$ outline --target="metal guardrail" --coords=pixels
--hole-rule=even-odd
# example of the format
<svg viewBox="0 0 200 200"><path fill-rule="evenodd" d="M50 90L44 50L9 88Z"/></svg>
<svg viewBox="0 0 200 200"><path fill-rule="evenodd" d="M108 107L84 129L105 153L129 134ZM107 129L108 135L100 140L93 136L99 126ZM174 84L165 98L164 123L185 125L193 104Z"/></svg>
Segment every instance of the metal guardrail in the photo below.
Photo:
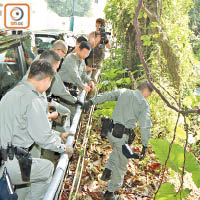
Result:
<svg viewBox="0 0 200 200"><path fill-rule="evenodd" d="M44 200L57 200L60 192L60 188L64 178L69 161L68 155L66 153L62 153L55 171L51 182L47 190L43 199ZM72 146L74 141L76 131L79 124L79 121L81 116L82 110L80 105L78 105L77 108L72 124L70 128L70 133L74 134L74 136L69 136L67 139L66 144L68 144ZM86 95L86 92L83 90L80 96L80 99L83 103Z"/></svg>

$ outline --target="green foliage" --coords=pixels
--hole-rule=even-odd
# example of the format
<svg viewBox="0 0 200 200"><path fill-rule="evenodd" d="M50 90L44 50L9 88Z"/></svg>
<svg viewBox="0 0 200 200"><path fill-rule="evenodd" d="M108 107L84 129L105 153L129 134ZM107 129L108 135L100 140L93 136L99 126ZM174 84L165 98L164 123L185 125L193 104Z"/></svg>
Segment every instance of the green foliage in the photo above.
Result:
<svg viewBox="0 0 200 200"><path fill-rule="evenodd" d="M181 169L183 165L184 159L184 151L183 147L177 144L173 144L171 149L171 153L167 163L167 167L170 168L179 173L181 173ZM196 175L199 174L200 174L200 166L198 163L198 162L194 156L191 152L186 152L186 156L185 169L187 172L192 173L192 178L194 182L199 189L200 186L200 177ZM169 151L169 147L170 143L168 141L159 139L151 139L150 143L152 144L152 147L155 152L156 156L161 162L163 164L165 163Z"/></svg>
<svg viewBox="0 0 200 200"><path fill-rule="evenodd" d="M190 13L190 27L194 33L193 38L192 36L191 41L193 46L194 52L198 59L200 59L200 38L199 34L200 30L200 1L198 0L193 0L194 4L194 6L191 10Z"/></svg>
<svg viewBox="0 0 200 200"><path fill-rule="evenodd" d="M121 51L121 57L122 55L121 63L123 68L128 68L132 70L132 71L136 70L140 70L139 63L138 52L137 54L136 48L135 33L133 25L134 9L134 8L137 4L136 0L131 1L121 0L108 0L105 9L105 13L107 21L112 25L112 29L114 34L116 38L116 45L115 49L117 49L117 51Z"/></svg>
<svg viewBox="0 0 200 200"><path fill-rule="evenodd" d="M72 0L46 0L47 3L49 8L60 16L62 17L66 17L71 16L72 12ZM75 10L74 15L77 16L85 16L89 12L92 0L74 0L75 4Z"/></svg>
<svg viewBox="0 0 200 200"><path fill-rule="evenodd" d="M199 33L200 27L200 1L198 0L193 0L194 4L194 6L191 10L189 16L190 14L190 26L193 31L197 34Z"/></svg>
<svg viewBox="0 0 200 200"><path fill-rule="evenodd" d="M199 96L195 96L193 93L199 80L199 63L198 61L200 49L200 40L194 40L190 43L194 36L188 25L190 21L189 14L194 5L192 0L166 0L160 1L144 0L145 7L153 14L158 16L158 20L152 19L148 12L141 10L139 16L139 24L142 34L143 53L151 72L152 77L160 84L153 83L159 88L162 93L173 106L178 107L176 102L159 85L159 84L173 96L180 104L181 109L195 109L200 106L200 100ZM115 72L122 70L136 72L133 77L138 81L144 79L143 67L138 59L137 49L135 39L135 30L133 26L133 20L135 9L138 3L136 0L108 0L105 10L106 18L112 26L113 31L116 37L112 54L110 59L105 62L102 79L103 83L100 88L101 92L123 87L130 88L130 82L126 73L118 75ZM175 125L177 117L177 113L169 108L160 98L155 92L149 99L152 121L153 125L152 130L152 137L156 139L152 140L153 148L159 160L164 164L168 154L169 143L172 139ZM175 144L173 146L171 155L167 165L170 168L180 175L183 164L183 145L185 144L186 134L182 115L177 128ZM174 185L168 183L161 186L161 188L156 199L177 199L186 198L190 192L189 189L181 190L181 194L176 194ZM200 174L200 168L194 154L187 152L185 169L187 173L192 173L192 178L195 184L200 188L200 181L197 174ZM189 128L189 135L195 139L195 143L200 138L199 130L200 120L198 116L188 115L187 120ZM191 143L190 148L196 151L194 153L199 153L197 145ZM198 1L200 5L200 1L194 0L195 6ZM197 59L193 52L193 46L195 51ZM108 75L111 70L111 76ZM195 20L199 20L197 16ZM102 111L105 108L101 107ZM177 80L178 84L174 81ZM163 140L157 139L162 138Z"/></svg>
<svg viewBox="0 0 200 200"><path fill-rule="evenodd" d="M187 198L187 197L191 191L192 190L186 189L181 191L181 197L179 192L179 194L178 194L175 192L174 185L173 185L169 183L166 183L162 185L155 199L156 200L180 200Z"/></svg>

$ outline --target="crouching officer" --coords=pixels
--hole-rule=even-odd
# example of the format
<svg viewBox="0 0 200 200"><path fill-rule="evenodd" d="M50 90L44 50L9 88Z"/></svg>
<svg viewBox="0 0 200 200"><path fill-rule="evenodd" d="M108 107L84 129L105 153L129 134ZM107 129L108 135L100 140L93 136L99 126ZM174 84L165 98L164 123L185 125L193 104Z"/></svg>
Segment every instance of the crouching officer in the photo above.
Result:
<svg viewBox="0 0 200 200"><path fill-rule="evenodd" d="M141 133L143 149L142 150L141 156L144 157L150 136L150 129L152 125L150 117L150 110L149 105L146 99L150 96L153 90L151 86L148 81L144 81L138 86L136 90L121 89L102 94L100 94L86 102L83 107L84 111L87 112L91 105L99 104L103 103L107 101L117 101L112 115L113 125L112 131L108 131L108 139L112 146L113 150L109 158L106 163L105 167L106 167L101 178L102 180L107 181L109 180L107 190L103 198L105 200L112 200L116 199L114 192L118 190L122 186L124 177L125 173L126 175L128 161L131 158L139 159L141 157L137 154L132 152L131 148L129 147L128 143L130 143L129 136L134 137L133 130L136 126L137 121L139 121L140 133Z"/></svg>
<svg viewBox="0 0 200 200"><path fill-rule="evenodd" d="M61 153L65 152L71 155L73 151L71 146L61 143L61 137L52 131L46 113L46 100L43 94L50 86L54 73L52 65L44 60L38 60L33 62L31 66L27 81L23 81L5 95L0 102L0 141L1 151L10 152L8 144L12 144L13 148L10 149L22 149L25 151L29 152L34 143L45 149ZM13 159L9 160L9 159L4 163L10 176L12 183L18 185L26 183L30 183L30 187L27 195L24 199L28 200L42 200L44 195L51 180L54 168L52 163L47 160L33 157L31 162L29 153L23 154L15 151L15 155ZM29 168L25 169L25 170L30 170L30 177L28 177L29 173L27 171L27 175L24 179L24 177L20 170L23 168L20 162L23 157ZM0 174L2 174L5 166L0 166Z"/></svg>

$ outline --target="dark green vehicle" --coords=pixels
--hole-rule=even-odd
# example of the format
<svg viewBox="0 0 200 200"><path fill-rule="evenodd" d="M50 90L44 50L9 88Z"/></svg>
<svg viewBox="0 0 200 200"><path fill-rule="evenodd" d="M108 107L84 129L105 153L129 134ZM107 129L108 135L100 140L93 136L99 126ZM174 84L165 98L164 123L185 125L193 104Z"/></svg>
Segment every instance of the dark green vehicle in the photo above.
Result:
<svg viewBox="0 0 200 200"><path fill-rule="evenodd" d="M66 42L68 46L68 53L69 53L74 49L76 42L76 37L72 32L68 31L69 32L54 30L46 30L42 31L35 31L36 45L39 54L40 54L45 50L49 49L51 48L53 43L57 40L62 40Z"/></svg>
<svg viewBox="0 0 200 200"><path fill-rule="evenodd" d="M19 35L14 35L9 31L7 31L6 34L0 34L0 100L4 94L10 89L16 85L22 78L25 74L36 55L36 51L34 35L33 36L32 32L26 31Z"/></svg>

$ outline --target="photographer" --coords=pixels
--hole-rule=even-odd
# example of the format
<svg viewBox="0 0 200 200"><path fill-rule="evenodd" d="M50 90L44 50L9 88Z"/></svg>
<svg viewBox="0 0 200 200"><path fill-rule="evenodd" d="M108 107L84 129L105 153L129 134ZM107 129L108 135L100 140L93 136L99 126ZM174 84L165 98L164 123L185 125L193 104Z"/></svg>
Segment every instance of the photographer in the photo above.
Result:
<svg viewBox="0 0 200 200"><path fill-rule="evenodd" d="M110 48L109 39L108 41L107 35L110 35L110 33L105 31L105 20L101 18L98 18L96 21L96 31L89 34L88 41L91 45L92 46L92 50L90 54L86 60L86 65L90 68L94 68L93 69L93 70L91 69L92 73L92 74L91 78L96 80L97 75L100 73L100 69L102 65L105 55L105 48Z"/></svg>

